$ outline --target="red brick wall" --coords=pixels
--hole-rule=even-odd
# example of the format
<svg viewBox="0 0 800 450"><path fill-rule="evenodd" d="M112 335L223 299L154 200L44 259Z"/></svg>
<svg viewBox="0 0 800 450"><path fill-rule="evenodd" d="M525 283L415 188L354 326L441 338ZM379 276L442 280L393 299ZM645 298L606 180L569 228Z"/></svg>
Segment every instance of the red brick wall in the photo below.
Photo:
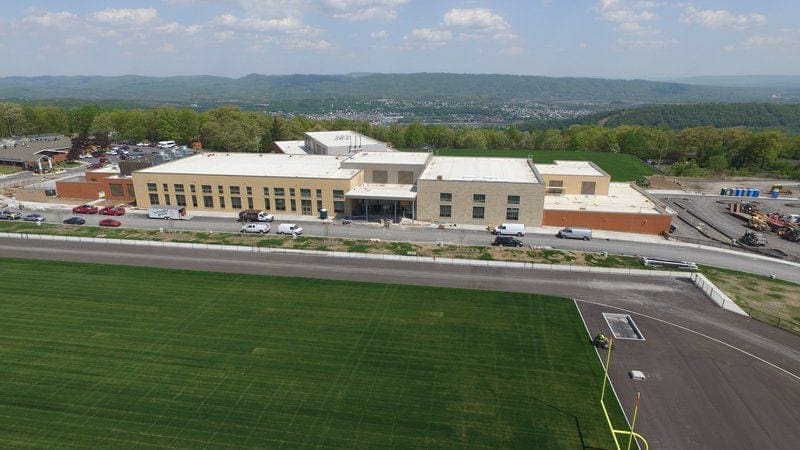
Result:
<svg viewBox="0 0 800 450"><path fill-rule="evenodd" d="M645 214L578 211L544 210L542 226L566 227L570 226L591 228L601 230L628 232L646 234L660 234L668 231L673 217L667 214Z"/></svg>
<svg viewBox="0 0 800 450"><path fill-rule="evenodd" d="M120 179L113 179L105 178L100 181L101 190L104 191L106 199L111 201L129 203L135 201L135 195L131 195L133 185L132 178ZM121 185L123 192L123 196L117 196L112 193L111 184Z"/></svg>
<svg viewBox="0 0 800 450"><path fill-rule="evenodd" d="M94 200L99 198L99 193L101 189L100 183L94 182L72 182L56 181L56 192L60 198L81 199Z"/></svg>

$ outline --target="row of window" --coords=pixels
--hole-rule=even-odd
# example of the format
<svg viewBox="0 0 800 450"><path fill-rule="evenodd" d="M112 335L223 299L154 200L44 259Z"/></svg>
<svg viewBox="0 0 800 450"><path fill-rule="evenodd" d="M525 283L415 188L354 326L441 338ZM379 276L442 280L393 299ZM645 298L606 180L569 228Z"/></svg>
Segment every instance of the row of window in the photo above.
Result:
<svg viewBox="0 0 800 450"><path fill-rule="evenodd" d="M204 208L226 208L226 196L218 196L216 206L213 195L203 195L202 198ZM286 199L280 198L274 198L274 209L277 211L287 211L287 206ZM312 215L311 200L301 200L301 213L305 215ZM243 209L241 196L230 196L230 204L232 209ZM187 197L183 194L175 194L175 204L178 206L187 206ZM345 201L333 201L334 213L344 213L345 205ZM150 205L160 205L162 198L158 193L149 193ZM269 197L264 197L264 211L272 211L273 203ZM163 195L163 205L172 205L172 197L168 193ZM297 203L295 199L289 199L289 207L292 212L297 212ZM247 209L254 209L254 201L252 197L246 197ZM190 197L192 207L198 207L198 197L192 194ZM324 208L322 200L316 200L316 209L317 212Z"/></svg>
<svg viewBox="0 0 800 450"><path fill-rule="evenodd" d="M486 194L473 194L473 203L480 204L484 204L486 201ZM507 204L520 204L520 195L507 195ZM452 202L452 193L446 193L442 192L444 193L440 193L440 202Z"/></svg>
<svg viewBox="0 0 800 450"><path fill-rule="evenodd" d="M514 207L506 208L506 220L513 221L519 220L519 208ZM485 207L479 206L472 206L472 219L485 219ZM439 216L442 218L451 218L453 212L452 205L440 205L440 209Z"/></svg>
<svg viewBox="0 0 800 450"><path fill-rule="evenodd" d="M275 187L272 189L274 196L279 197L285 196L285 188L279 187ZM231 195L240 195L241 191L239 186L228 186L228 193ZM300 188L300 198L311 198L311 189ZM173 184L174 193L185 193L185 188L184 184ZM332 190L334 199L344 199L344 190ZM202 194L212 194L212 185L201 185ZM153 192L157 191L157 183L147 183L148 192ZM249 186L245 186L245 192L247 196L253 196L253 189ZM322 198L322 189L315 189L314 194L317 199ZM225 190L223 185L217 185L217 194L225 194ZM266 198L270 196L270 187L263 187L263 194ZM168 183L162 183L162 190L166 193L170 191L170 187ZM296 197L296 188L289 188L289 197ZM189 184L189 192L193 194L197 192L194 184Z"/></svg>

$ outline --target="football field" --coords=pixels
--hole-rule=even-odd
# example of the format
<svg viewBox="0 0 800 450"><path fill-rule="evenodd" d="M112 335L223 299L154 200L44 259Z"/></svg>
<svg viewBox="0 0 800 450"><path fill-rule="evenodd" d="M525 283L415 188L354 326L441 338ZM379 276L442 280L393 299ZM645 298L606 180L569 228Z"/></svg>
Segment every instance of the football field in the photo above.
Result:
<svg viewBox="0 0 800 450"><path fill-rule="evenodd" d="M5 447L381 447L425 447L610 448L614 445L598 403L602 371L573 301L537 295L395 285L84 264L0 259L0 278L4 281L0 307L0 439ZM617 404L609 404L618 429L625 426Z"/></svg>

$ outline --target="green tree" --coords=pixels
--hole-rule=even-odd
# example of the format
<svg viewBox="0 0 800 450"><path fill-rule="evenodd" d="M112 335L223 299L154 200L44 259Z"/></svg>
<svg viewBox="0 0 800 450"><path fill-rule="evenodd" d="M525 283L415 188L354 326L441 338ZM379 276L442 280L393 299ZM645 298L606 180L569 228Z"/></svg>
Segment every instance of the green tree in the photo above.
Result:
<svg viewBox="0 0 800 450"><path fill-rule="evenodd" d="M719 154L712 156L708 159L706 166L709 170L715 173L721 173L725 171L728 167L728 159L724 156L726 155Z"/></svg>
<svg viewBox="0 0 800 450"><path fill-rule="evenodd" d="M0 103L0 136L12 136L24 133L24 132L28 125L26 119L24 110L19 104L7 102Z"/></svg>
<svg viewBox="0 0 800 450"><path fill-rule="evenodd" d="M404 137L405 141L405 145L412 148L418 148L426 144L424 129L422 125L417 121L405 128L405 133Z"/></svg>
<svg viewBox="0 0 800 450"><path fill-rule="evenodd" d="M71 161L77 160L82 152L89 144L88 134L81 133L71 139L71 145L70 149L67 154L67 159Z"/></svg>
<svg viewBox="0 0 800 450"><path fill-rule="evenodd" d="M260 143L262 131L253 113L247 113L236 107L222 107L205 112L202 116L200 130L203 141L205 147L210 149L235 152L255 152Z"/></svg>
<svg viewBox="0 0 800 450"><path fill-rule="evenodd" d="M541 150L551 150L556 151L567 150L569 145L568 141L559 130L547 130L540 135L537 144L537 148Z"/></svg>

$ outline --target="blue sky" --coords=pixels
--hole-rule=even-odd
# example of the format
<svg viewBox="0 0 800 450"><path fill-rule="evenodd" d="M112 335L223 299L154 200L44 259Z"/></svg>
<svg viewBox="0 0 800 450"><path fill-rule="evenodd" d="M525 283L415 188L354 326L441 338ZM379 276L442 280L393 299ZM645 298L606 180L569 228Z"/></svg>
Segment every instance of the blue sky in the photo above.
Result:
<svg viewBox="0 0 800 450"><path fill-rule="evenodd" d="M800 74L800 2L792 0L692 0L687 2L647 0L507 0L503 1L405 0L111 0L103 1L5 0L0 3L0 75L188 75L205 74L238 77L253 72L267 74L377 72L407 73L412 72L503 73L531 75L636 78L755 74Z"/></svg>

